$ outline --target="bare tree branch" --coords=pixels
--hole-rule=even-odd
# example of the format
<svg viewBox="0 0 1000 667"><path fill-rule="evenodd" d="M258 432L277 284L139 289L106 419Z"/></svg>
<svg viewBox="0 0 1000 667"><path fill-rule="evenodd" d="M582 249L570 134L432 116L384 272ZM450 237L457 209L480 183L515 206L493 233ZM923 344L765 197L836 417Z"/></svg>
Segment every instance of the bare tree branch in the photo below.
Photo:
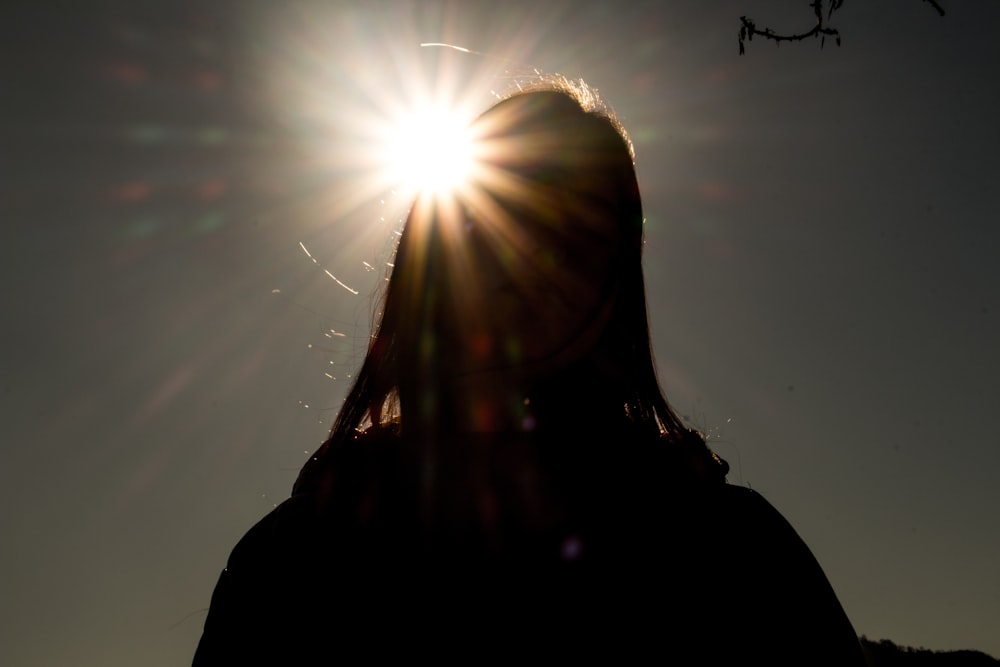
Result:
<svg viewBox="0 0 1000 667"><path fill-rule="evenodd" d="M739 34L739 49L740 55L745 54L746 42L751 41L755 35L779 44L786 41L793 42L801 41L811 37L820 39L820 45L822 49L828 36L835 39L837 46L841 46L841 36L838 29L826 25L835 12L842 7L844 0L829 0L828 8L824 16L824 0L812 0L810 6L813 10L816 21L815 25L807 31L790 34L779 33L768 27L758 28L754 20L744 16L740 17L741 24ZM945 11L936 0L924 0L941 16L945 16Z"/></svg>
<svg viewBox="0 0 1000 667"><path fill-rule="evenodd" d="M945 16L945 12L943 8L934 0L923 0L932 6L936 10L941 17Z"/></svg>

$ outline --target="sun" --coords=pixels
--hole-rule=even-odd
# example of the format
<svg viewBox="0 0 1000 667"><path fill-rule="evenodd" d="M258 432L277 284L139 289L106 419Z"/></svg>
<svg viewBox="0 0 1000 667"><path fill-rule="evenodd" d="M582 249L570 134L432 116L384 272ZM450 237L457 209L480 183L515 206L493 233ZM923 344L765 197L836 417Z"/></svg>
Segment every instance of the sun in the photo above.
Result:
<svg viewBox="0 0 1000 667"><path fill-rule="evenodd" d="M471 126L471 120L459 112L444 105L423 105L397 118L384 137L383 161L390 181L404 192L413 195L429 195L440 197L456 194L468 186L475 170L476 158L476 143Z"/></svg>

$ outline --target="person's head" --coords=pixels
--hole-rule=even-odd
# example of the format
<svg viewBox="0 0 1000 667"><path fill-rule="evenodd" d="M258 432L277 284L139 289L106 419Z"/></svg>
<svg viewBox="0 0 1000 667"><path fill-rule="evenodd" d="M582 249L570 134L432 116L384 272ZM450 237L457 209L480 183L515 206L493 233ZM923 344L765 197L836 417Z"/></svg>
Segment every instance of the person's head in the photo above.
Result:
<svg viewBox="0 0 1000 667"><path fill-rule="evenodd" d="M414 204L400 239L382 311L364 363L331 437L345 436L364 423L400 419L403 429L446 429L457 411L479 409L462 403L470 386L486 389L498 403L521 403L529 399L605 407L604 421L637 424L650 430L679 434L682 428L661 394L651 354L641 262L643 216L631 144L623 128L590 89L558 79L507 96L481 115L473 125L479 148L473 183L450 199L424 198ZM594 416L580 413L581 423Z"/></svg>

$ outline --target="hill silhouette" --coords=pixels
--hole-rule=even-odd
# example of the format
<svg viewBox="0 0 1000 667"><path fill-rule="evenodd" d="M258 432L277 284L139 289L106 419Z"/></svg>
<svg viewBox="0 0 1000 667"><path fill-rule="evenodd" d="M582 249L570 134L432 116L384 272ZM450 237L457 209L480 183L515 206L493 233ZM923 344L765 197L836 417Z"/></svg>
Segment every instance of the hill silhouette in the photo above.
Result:
<svg viewBox="0 0 1000 667"><path fill-rule="evenodd" d="M860 639L864 653L870 667L1000 667L1000 661L982 652L973 650L933 651L928 649L900 646L887 639L875 641L863 636Z"/></svg>

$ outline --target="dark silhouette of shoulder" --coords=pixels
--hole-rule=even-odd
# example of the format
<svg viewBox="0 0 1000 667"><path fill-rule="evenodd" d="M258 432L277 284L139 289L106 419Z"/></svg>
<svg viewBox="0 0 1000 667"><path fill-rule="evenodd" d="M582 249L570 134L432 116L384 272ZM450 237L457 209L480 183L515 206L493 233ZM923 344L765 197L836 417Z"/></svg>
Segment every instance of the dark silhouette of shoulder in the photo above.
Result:
<svg viewBox="0 0 1000 667"><path fill-rule="evenodd" d="M291 497L251 529L235 548L217 586L195 664L222 664L268 656L283 664L307 664L341 650L365 650L389 656L416 641L434 656L467 659L513 656L526 649L561 657L678 655L696 651L705 662L761 656L770 664L864 665L854 632L816 560L786 520L757 492L724 483L726 465L698 441L679 445L641 438L591 445L569 440L548 454L534 439L499 443L489 437L448 444L463 453L438 465L462 467L465 477L446 470L449 488L425 482L427 454L388 429L362 434L340 448L324 447L304 466ZM615 457L601 455L612 447Z"/></svg>

